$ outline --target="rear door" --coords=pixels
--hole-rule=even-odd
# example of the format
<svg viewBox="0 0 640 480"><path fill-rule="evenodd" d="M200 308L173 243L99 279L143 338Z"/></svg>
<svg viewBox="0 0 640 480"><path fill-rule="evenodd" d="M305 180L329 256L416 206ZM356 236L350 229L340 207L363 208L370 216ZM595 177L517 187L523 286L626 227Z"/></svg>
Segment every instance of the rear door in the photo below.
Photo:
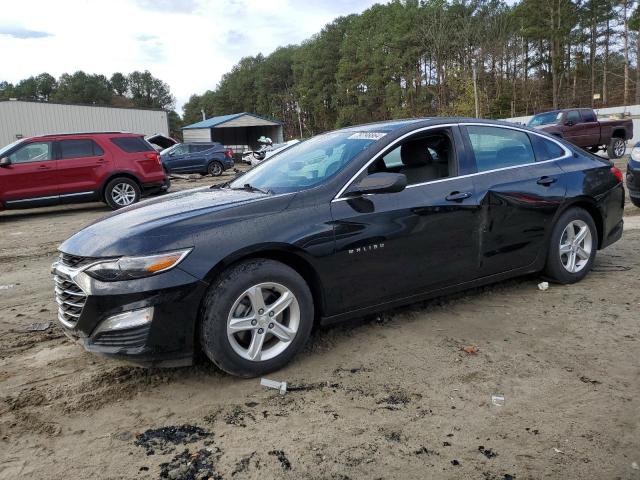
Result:
<svg viewBox="0 0 640 480"><path fill-rule="evenodd" d="M545 251L546 235L552 227L552 219L564 199L566 189L563 179L563 172L553 159L564 156L565 151L559 144L535 134L512 128L477 124L463 126L472 153L475 158L477 174L473 176L475 190L479 197L479 204L481 209L479 267L482 277L532 265L540 253Z"/></svg>
<svg viewBox="0 0 640 480"><path fill-rule="evenodd" d="M190 144L189 147L189 151L187 168L188 168L192 171L206 171L208 161L213 145L204 145Z"/></svg>
<svg viewBox="0 0 640 480"><path fill-rule="evenodd" d="M53 140L45 141L31 141L20 145L7 156L12 163L6 167L0 168L0 191L3 196L2 200L7 208L18 208L43 206L57 204L59 200L59 191Z"/></svg>
<svg viewBox="0 0 640 480"><path fill-rule="evenodd" d="M90 137L67 139L61 137L57 139L58 155L58 174L60 189L61 201L87 200L95 196L95 192L99 189L102 181L113 167L111 155Z"/></svg>

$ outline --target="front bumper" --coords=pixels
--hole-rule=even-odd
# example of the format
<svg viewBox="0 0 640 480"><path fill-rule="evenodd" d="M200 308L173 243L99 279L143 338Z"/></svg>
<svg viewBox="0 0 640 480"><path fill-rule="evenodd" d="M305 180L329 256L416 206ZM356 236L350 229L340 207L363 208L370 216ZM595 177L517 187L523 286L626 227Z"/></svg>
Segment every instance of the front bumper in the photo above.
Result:
<svg viewBox="0 0 640 480"><path fill-rule="evenodd" d="M58 304L58 319L67 336L81 344L87 351L126 360L143 366L176 366L191 365L194 356L197 319L201 299L207 287L206 283L198 280L177 267L167 272L143 279L115 282L103 282L95 279L84 272L91 262L72 267L58 260L52 267L56 288L56 300ZM153 315L149 323L131 328L100 331L100 327L109 318L117 314L153 307Z"/></svg>

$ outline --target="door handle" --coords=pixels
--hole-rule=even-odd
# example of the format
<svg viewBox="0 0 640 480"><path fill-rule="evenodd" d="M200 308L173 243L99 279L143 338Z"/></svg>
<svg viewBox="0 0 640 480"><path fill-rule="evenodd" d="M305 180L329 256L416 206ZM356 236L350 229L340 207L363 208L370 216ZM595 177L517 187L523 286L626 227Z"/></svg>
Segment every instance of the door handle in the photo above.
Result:
<svg viewBox="0 0 640 480"><path fill-rule="evenodd" d="M537 180L537 184L545 186L548 186L556 182L557 180L558 179L546 176L542 176Z"/></svg>
<svg viewBox="0 0 640 480"><path fill-rule="evenodd" d="M449 194L444 198L448 201L461 201L472 196L472 192L462 192L454 191Z"/></svg>
<svg viewBox="0 0 640 480"><path fill-rule="evenodd" d="M47 170L51 169L51 166L45 165L41 165L37 168L40 170Z"/></svg>

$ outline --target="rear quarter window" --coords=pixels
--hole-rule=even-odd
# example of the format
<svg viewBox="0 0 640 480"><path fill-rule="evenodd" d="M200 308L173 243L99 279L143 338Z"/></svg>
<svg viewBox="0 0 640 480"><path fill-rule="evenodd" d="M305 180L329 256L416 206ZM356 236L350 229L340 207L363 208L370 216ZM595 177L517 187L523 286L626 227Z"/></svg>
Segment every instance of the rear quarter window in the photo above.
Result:
<svg viewBox="0 0 640 480"><path fill-rule="evenodd" d="M128 153L147 152L155 152L152 146L141 137L116 137L110 139L117 147L124 151Z"/></svg>
<svg viewBox="0 0 640 480"><path fill-rule="evenodd" d="M530 135L531 139L537 161L542 161L560 158L565 154L564 150L559 145L552 141L536 135Z"/></svg>

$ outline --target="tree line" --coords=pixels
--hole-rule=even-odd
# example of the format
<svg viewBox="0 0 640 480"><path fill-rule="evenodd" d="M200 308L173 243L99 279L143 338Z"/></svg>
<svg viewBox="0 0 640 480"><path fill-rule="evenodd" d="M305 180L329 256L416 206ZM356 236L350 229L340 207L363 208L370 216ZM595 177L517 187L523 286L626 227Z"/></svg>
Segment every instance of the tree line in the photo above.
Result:
<svg viewBox="0 0 640 480"><path fill-rule="evenodd" d="M185 124L201 120L203 110L207 117L244 111L253 112L285 121L286 137L307 136L338 127L393 118L438 115L457 115L496 118L526 115L553 108L584 106L602 107L640 103L640 72L638 68L640 16L634 0L523 0L511 5L499 0L396 0L384 5L377 4L360 14L338 18L302 44L285 46L266 56L260 54L243 58L221 80L215 89L191 97L184 109Z"/></svg>
<svg viewBox="0 0 640 480"><path fill-rule="evenodd" d="M167 110L169 115L170 131L174 134L180 134L181 121L179 116L173 109L175 105L175 99L166 83L155 77L148 71L135 71L126 75L119 72L114 73L110 78L100 74L89 74L82 71L78 71L72 74L64 73L57 79L47 72L18 81L15 85L6 81L0 81L0 100L7 100L13 98L21 100L78 104L114 106L119 107L157 108Z"/></svg>

